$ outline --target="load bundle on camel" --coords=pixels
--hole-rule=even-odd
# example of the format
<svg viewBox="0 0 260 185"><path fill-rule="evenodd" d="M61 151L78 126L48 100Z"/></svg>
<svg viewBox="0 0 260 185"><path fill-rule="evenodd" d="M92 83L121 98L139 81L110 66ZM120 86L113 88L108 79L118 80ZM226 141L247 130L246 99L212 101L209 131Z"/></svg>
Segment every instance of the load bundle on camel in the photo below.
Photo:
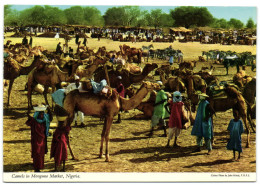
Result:
<svg viewBox="0 0 260 185"><path fill-rule="evenodd" d="M109 135L114 116L118 114L119 110L123 110L125 111L130 110L134 108L139 105L149 92L153 90L157 86L150 82L143 82L137 93L129 99L121 98L114 88L112 91L112 95L108 98L99 94L96 94L91 91L85 92L80 93L78 89L69 92L65 98L64 103L64 108L69 114L68 124L70 125L73 120L75 111L80 111L87 115L96 116L105 118L104 121L104 125L103 130L101 136L101 143L99 157L101 158L103 155L103 144L105 139L106 148L105 153L107 163L109 160Z"/></svg>
<svg viewBox="0 0 260 185"><path fill-rule="evenodd" d="M115 70L112 68L108 68L108 73L110 85L111 87L116 88L117 80L118 82L117 77L120 76L122 77L122 83L126 89L128 87L132 84L142 82L147 76L148 74L156 68L158 67L158 65L154 63L152 64L146 64L141 73L139 74L134 74L124 69L123 69L120 71ZM97 81L101 81L102 79L106 79L106 76L105 72L104 67L100 67L95 71L94 76L94 80Z"/></svg>
<svg viewBox="0 0 260 185"><path fill-rule="evenodd" d="M228 84L223 85L225 86L214 86L207 88L207 93L209 96L209 101L210 105L215 112L224 112L230 109L233 109L233 111L238 111L245 125L247 133L247 142L246 147L249 148L250 144L250 129L248 124L247 113L247 105L244 98L240 92L235 87ZM251 127L253 128L252 124Z"/></svg>
<svg viewBox="0 0 260 185"><path fill-rule="evenodd" d="M28 75L29 72L35 67L39 65L43 62L43 58L39 56L36 56L30 66L25 66L27 67L22 66L15 60L9 57L5 60L4 61L4 79L9 80L10 80L8 91L8 97L7 106L11 105L10 104L10 96L13 84L15 79L21 75Z"/></svg>

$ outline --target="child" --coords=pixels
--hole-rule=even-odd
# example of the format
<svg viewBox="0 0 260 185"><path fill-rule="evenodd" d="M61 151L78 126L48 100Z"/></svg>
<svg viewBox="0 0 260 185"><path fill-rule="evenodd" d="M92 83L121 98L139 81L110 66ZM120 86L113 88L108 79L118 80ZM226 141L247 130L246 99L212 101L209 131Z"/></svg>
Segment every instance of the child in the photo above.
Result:
<svg viewBox="0 0 260 185"><path fill-rule="evenodd" d="M235 151L238 151L238 156L237 161L239 161L240 157L240 153L242 152L241 139L241 135L244 131L243 124L240 118L238 111L235 111L234 109L233 113L234 119L231 119L231 120L228 126L228 130L230 133L230 138L227 144L227 149L229 150L233 150L233 156L234 154L233 160L237 160L235 158Z"/></svg>
<svg viewBox="0 0 260 185"><path fill-rule="evenodd" d="M69 139L68 140L68 135L70 131L71 127L67 125L66 126L67 113L63 108L57 105L55 105L54 111L56 114L58 122L58 126L54 132L51 147L51 152L50 156L51 158L54 157L55 163L55 171L57 171L57 167L59 167L62 161L63 165L63 171L65 171L65 162L67 159L67 146Z"/></svg>

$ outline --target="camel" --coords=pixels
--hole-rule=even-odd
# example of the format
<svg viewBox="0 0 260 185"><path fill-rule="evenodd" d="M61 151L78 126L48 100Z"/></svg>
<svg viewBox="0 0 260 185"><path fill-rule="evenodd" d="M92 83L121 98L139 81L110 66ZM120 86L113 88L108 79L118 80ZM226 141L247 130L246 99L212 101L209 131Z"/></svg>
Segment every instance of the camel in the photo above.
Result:
<svg viewBox="0 0 260 185"><path fill-rule="evenodd" d="M128 71L124 69L120 70L122 71L117 71L111 70L113 69L108 70L108 73L110 84L111 87L116 88L117 80L117 76L121 76L122 78L122 82L125 88L127 88L132 84L142 82L147 76L151 71L158 67L158 65L154 63L152 64L146 64L144 68L143 69L142 73L138 74L133 74ZM96 82L100 82L102 79L106 79L106 76L103 67L99 67L94 74L94 78Z"/></svg>
<svg viewBox="0 0 260 185"><path fill-rule="evenodd" d="M176 91L185 92L186 90L186 88L184 83L180 77L175 76L171 76L167 79L165 79L165 76L163 71L161 70L159 71L160 75L160 79L165 87L165 90L168 91L172 92Z"/></svg>
<svg viewBox="0 0 260 185"><path fill-rule="evenodd" d="M194 66L195 68L196 66L197 61L186 61L179 63L179 68L180 70L187 69L193 70Z"/></svg>
<svg viewBox="0 0 260 185"><path fill-rule="evenodd" d="M130 62L132 58L133 62L141 64L139 63L141 63L142 51L141 49L134 48L130 48L130 47L124 44L123 47L121 44L119 47L122 54L122 55L126 55L128 58Z"/></svg>
<svg viewBox="0 0 260 185"><path fill-rule="evenodd" d="M92 56L90 58L91 63L88 65L87 66L81 65L76 69L76 75L80 77L81 78L85 77L89 79L91 78L93 74L99 66L101 64L105 64L108 59L108 58L105 57L105 58L97 56L96 57Z"/></svg>
<svg viewBox="0 0 260 185"><path fill-rule="evenodd" d="M226 93L227 97L214 97L211 91L208 92L209 96L209 101L210 105L215 112L224 112L232 108L234 112L235 111L239 111L239 113L246 127L247 135L247 142L246 147L249 148L250 146L249 137L250 139L250 133L247 117L247 105L244 98L240 92L233 87L229 85L226 85L224 89L225 93Z"/></svg>
<svg viewBox="0 0 260 185"><path fill-rule="evenodd" d="M106 162L109 162L109 135L114 116L118 114L119 110L123 110L125 111L130 110L134 108L139 105L148 92L153 90L157 86L150 82L143 82L143 83L138 91L134 96L129 99L121 98L118 93L113 88L111 97L109 99L104 96L99 94L95 94L92 92L81 92L81 93L77 90L72 91L65 96L64 104L64 108L69 114L68 124L70 125L72 123L74 115L74 111L77 110L82 112L86 115L93 115L101 117L105 117L103 130L101 136L101 141L99 157L101 158L103 155L103 143L105 138L106 149L105 152Z"/></svg>
<svg viewBox="0 0 260 185"><path fill-rule="evenodd" d="M17 61L9 57L4 63L4 79L9 80L10 80L8 91L8 97L7 106L11 105L10 104L10 96L13 84L15 79L21 75L28 75L28 74L33 68L37 66L41 63L42 63L42 57L38 56L36 56L30 66L28 66L24 67L20 65Z"/></svg>
<svg viewBox="0 0 260 185"><path fill-rule="evenodd" d="M246 74L244 70L241 70L233 76L233 82L240 88L244 88L245 85L252 80L252 77L247 75Z"/></svg>
<svg viewBox="0 0 260 185"><path fill-rule="evenodd" d="M255 119L256 111L256 82L256 78L252 78L252 80L245 85L242 91L242 94L246 102L248 107L247 112L247 117L253 131L255 132L254 126L252 124L252 120L250 119Z"/></svg>
<svg viewBox="0 0 260 185"><path fill-rule="evenodd" d="M52 93L54 92L55 88L56 85L62 82L66 82L71 81L72 77L74 78L74 74L73 74L70 76L69 77L67 72L65 72L61 71L57 65L44 65L46 66L42 69L40 69L34 68L28 75L28 92L27 96L28 100L28 113L29 113L32 107L32 102L31 95L32 97L32 92L34 88L37 84L40 84L44 86L44 93L43 93L45 100L46 104L49 105L47 98L47 95L48 87L51 87L52 89Z"/></svg>

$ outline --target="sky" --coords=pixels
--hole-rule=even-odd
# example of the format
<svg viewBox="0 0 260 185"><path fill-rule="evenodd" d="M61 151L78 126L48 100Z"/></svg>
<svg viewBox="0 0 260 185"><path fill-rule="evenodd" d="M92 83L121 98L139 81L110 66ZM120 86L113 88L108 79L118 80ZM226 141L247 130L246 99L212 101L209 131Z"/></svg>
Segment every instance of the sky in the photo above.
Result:
<svg viewBox="0 0 260 185"><path fill-rule="evenodd" d="M227 21L231 19L229 18L234 18L240 20L241 20L245 25L250 17L256 24L257 20L257 7L255 6L205 6L214 17L219 19L222 18L226 19ZM146 10L150 11L153 9L162 9L163 12L168 13L170 12L170 10L175 8L178 6L158 6L155 5L151 6L140 6L141 10ZM106 12L107 9L119 5L95 5L96 8L99 9L102 15ZM19 5L13 4L11 8L20 11L34 6L34 4L30 5ZM59 8L63 10L76 5L52 5ZM84 5L84 4L81 6L95 6L90 4L88 5ZM81 4L76 4L79 5Z"/></svg>

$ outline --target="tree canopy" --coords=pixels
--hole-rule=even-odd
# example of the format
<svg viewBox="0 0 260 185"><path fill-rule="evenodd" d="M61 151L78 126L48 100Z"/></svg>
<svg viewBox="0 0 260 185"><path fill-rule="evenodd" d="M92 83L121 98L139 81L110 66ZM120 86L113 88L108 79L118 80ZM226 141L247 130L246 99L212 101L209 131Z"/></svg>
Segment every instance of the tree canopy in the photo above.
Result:
<svg viewBox="0 0 260 185"><path fill-rule="evenodd" d="M12 5L4 5L4 22L5 26L20 26L37 25L41 26L62 25L66 24L77 25L100 26L119 26L142 27L148 26L151 27L158 28L178 26L182 26L187 28L209 26L216 28L234 28L239 29L244 27L251 28L255 28L256 26L251 17L248 21L245 26L239 19L232 18L228 21L224 19L215 19L206 7L181 6L174 9L167 13L163 12L161 9L143 10L138 6L117 6L107 9L103 16L96 7L86 6L72 6L68 9L62 10L57 7L36 5L31 8L26 9L22 11L17 11L12 9Z"/></svg>
<svg viewBox="0 0 260 185"><path fill-rule="evenodd" d="M170 11L170 13L172 17L175 22L174 23L175 26L182 26L188 28L192 26L206 26L211 24L214 20L212 14L204 7L200 7L184 6L180 6L182 7L178 7L173 10Z"/></svg>

